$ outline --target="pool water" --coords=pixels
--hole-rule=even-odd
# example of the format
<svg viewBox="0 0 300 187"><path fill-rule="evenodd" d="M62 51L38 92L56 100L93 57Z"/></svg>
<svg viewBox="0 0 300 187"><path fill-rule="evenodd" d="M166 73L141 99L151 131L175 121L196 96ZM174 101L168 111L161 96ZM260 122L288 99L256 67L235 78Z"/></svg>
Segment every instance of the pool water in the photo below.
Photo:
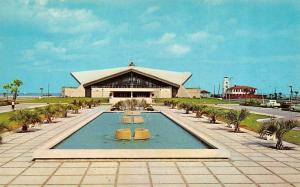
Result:
<svg viewBox="0 0 300 187"><path fill-rule="evenodd" d="M212 147L206 144L206 143L195 137L160 112L145 112L141 114L144 118L145 122L144 124L122 124L121 120L123 113L117 112L104 112L77 131L52 148L57 149L211 149ZM130 128L134 135L134 128L146 128L150 130L151 134L151 139L145 140L116 140L114 136L116 130L121 128Z"/></svg>

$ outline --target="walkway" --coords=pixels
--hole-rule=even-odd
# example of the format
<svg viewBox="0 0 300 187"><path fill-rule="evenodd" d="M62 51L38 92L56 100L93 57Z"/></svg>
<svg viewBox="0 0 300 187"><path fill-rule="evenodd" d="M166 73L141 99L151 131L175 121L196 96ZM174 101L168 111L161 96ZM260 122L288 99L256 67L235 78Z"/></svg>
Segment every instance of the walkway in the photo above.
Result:
<svg viewBox="0 0 300 187"><path fill-rule="evenodd" d="M197 130L202 132L224 145L231 153L231 159L227 160L211 160L189 159L173 160L161 159L101 160L50 160L31 161L33 151L42 144L76 123L94 114L100 110L107 110L106 106L94 109L86 109L79 115L73 115L69 118L61 119L57 123L41 126L38 132L18 134L14 133L4 138L5 144L0 145L0 183L3 186L23 186L27 185L31 186L103 186L108 187L112 186L125 187L146 187L151 186L158 187L177 186L175 187L187 186L191 187L228 186L235 186L239 187L248 186L300 186L300 147L290 144L295 150L281 151L276 150L266 147L271 143L264 140L258 139L254 134L242 133L236 134L228 131L223 124L208 124L205 119L196 119L193 114L183 114L183 111L173 110L163 107L158 108L184 122Z"/></svg>
<svg viewBox="0 0 300 187"><path fill-rule="evenodd" d="M34 108L39 107L46 106L46 104L36 103L31 103L29 104L17 104L15 107L15 109L21 109L30 108ZM8 112L12 111L11 105L7 106L0 106L0 113Z"/></svg>

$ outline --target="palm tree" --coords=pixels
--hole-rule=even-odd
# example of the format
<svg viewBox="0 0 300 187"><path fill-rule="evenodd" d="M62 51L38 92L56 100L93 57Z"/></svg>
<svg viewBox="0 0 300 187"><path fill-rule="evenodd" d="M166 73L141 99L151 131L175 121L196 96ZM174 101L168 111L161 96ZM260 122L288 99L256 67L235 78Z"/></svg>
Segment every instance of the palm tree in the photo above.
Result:
<svg viewBox="0 0 300 187"><path fill-rule="evenodd" d="M52 120L57 114L58 116L59 111L57 107L58 106L52 105L47 105L47 106L39 108L38 110L40 114L44 115L44 116L46 119L47 123L51 123L53 122Z"/></svg>
<svg viewBox="0 0 300 187"><path fill-rule="evenodd" d="M13 81L10 85L11 93L13 93L13 100L16 101L19 89L20 86L23 85L23 82L20 80L17 79Z"/></svg>
<svg viewBox="0 0 300 187"><path fill-rule="evenodd" d="M245 104L247 100L247 96L250 92L250 89L249 88L245 88L244 90L245 96Z"/></svg>
<svg viewBox="0 0 300 187"><path fill-rule="evenodd" d="M240 125L241 121L243 121L249 114L249 112L245 109L240 110L242 111L231 110L228 112L227 112L225 116L226 120L228 120L228 123L233 124L235 127L234 133L235 132L237 133L240 132Z"/></svg>
<svg viewBox="0 0 300 187"><path fill-rule="evenodd" d="M68 113L69 108L70 108L68 104L59 104L55 106L62 117L66 118Z"/></svg>
<svg viewBox="0 0 300 187"><path fill-rule="evenodd" d="M28 125L32 123L33 122L33 118L32 118L34 114L32 113L28 110L20 109L13 113L13 114L10 118L10 119L8 120L17 122L18 125L22 126L21 130L24 132L28 131Z"/></svg>
<svg viewBox="0 0 300 187"><path fill-rule="evenodd" d="M9 86L11 85L7 83L3 85L3 89L7 91L6 92L5 94L7 98L7 102L8 100L8 93L11 87Z"/></svg>
<svg viewBox="0 0 300 187"><path fill-rule="evenodd" d="M282 97L282 92L279 92L278 95L279 95L279 99L283 98Z"/></svg>
<svg viewBox="0 0 300 187"><path fill-rule="evenodd" d="M206 113L210 119L210 123L211 123L215 124L217 120L217 118L220 114L221 116L221 111L213 107L209 107L211 108L207 108L205 112L206 112Z"/></svg>
<svg viewBox="0 0 300 187"><path fill-rule="evenodd" d="M69 110L73 110L71 111L75 114L79 114L79 111L80 107L78 106L73 104L69 104L68 107Z"/></svg>
<svg viewBox="0 0 300 187"><path fill-rule="evenodd" d="M262 125L262 129L261 132L266 132L266 134L273 134L275 133L277 139L276 148L276 149L280 149L280 150L284 148L282 141L284 134L288 132L294 128L300 125L299 122L300 121L292 120L271 120L267 122L266 122Z"/></svg>
<svg viewBox="0 0 300 187"><path fill-rule="evenodd" d="M196 112L196 117L198 118L202 118L202 115L206 113L205 112L207 107L206 105L198 105Z"/></svg>
<svg viewBox="0 0 300 187"><path fill-rule="evenodd" d="M297 96L299 92L298 91L294 91L295 95L295 100L297 100Z"/></svg>

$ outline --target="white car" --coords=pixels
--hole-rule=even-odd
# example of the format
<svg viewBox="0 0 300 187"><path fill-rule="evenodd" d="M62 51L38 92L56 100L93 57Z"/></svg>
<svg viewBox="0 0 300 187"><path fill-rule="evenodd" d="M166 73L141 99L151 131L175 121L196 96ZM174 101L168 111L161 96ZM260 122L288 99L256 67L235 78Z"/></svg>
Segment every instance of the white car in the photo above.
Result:
<svg viewBox="0 0 300 187"><path fill-rule="evenodd" d="M291 106L290 110L293 111L300 111L300 104L295 104Z"/></svg>
<svg viewBox="0 0 300 187"><path fill-rule="evenodd" d="M261 106L270 107L280 107L280 103L276 103L278 102L275 100L269 100L267 103L263 104L261 104Z"/></svg>

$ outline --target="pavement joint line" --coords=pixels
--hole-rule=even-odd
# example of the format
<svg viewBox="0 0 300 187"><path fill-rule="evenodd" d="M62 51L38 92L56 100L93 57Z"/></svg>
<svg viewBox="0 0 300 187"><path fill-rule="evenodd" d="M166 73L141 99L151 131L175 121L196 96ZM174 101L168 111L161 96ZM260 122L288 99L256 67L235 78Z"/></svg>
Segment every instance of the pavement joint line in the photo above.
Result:
<svg viewBox="0 0 300 187"><path fill-rule="evenodd" d="M146 166L147 168L148 174L150 185L152 187L153 187L153 184L151 172L149 164L149 162L146 162Z"/></svg>
<svg viewBox="0 0 300 187"><path fill-rule="evenodd" d="M174 162L175 165L181 177L184 182L184 184L188 187L189 187L189 185L187 181L181 171L177 163L178 162Z"/></svg>
<svg viewBox="0 0 300 187"><path fill-rule="evenodd" d="M115 174L116 176L115 175L114 187L117 187L118 185L119 172L120 168L120 161L118 161L117 164L117 170Z"/></svg>
<svg viewBox="0 0 300 187"><path fill-rule="evenodd" d="M92 162L89 162L88 166L87 166L86 170L82 176L79 183L79 186L81 186L83 182L85 177L86 177L89 170L91 168Z"/></svg>
<svg viewBox="0 0 300 187"><path fill-rule="evenodd" d="M9 149L7 149L7 150L2 153L4 153L13 149L22 145L23 144L35 139L36 138L40 137L48 133L57 129L57 127L55 128L56 127L51 127L50 131L46 131L36 136L33 136L35 137L29 139L24 142L20 143L22 144L17 144ZM18 157L19 157L24 154L28 151L35 149L35 148L40 146L41 144L38 145L32 148L27 150L20 155L18 156L13 157L9 160L5 162L2 165L1 163L1 167L6 164L12 161ZM64 122L61 124L60 123L58 127L62 127L66 125L70 125L67 123L71 122L70 121ZM81 119L80 118L83 116L75 116L75 117L76 119L74 119L70 120L73 121L77 119ZM57 134L56 132L56 136L59 132L60 133L65 129L61 129ZM43 143L47 141L49 140L45 140L44 142L43 140ZM89 117L92 115L87 116ZM93 112L92 116L94 114ZM76 118L77 117L79 118Z"/></svg>
<svg viewBox="0 0 300 187"><path fill-rule="evenodd" d="M5 185L5 187L12 183L14 180L20 176L34 164L32 162L30 165L25 168L27 169L25 169L17 175L11 180L10 181L10 182Z"/></svg>
<svg viewBox="0 0 300 187"><path fill-rule="evenodd" d="M225 186L217 177L205 163L203 163L203 165L211 174L218 182L220 184L222 185L220 186Z"/></svg>
<svg viewBox="0 0 300 187"><path fill-rule="evenodd" d="M292 185L293 185L292 183L286 180L282 177L281 176L276 174L277 173L272 172L271 170L266 167L262 165L257 161L253 160L252 158L248 156L243 153L240 154L242 154L250 160L254 161L255 162L272 173L273 174L281 179L286 182ZM235 168L237 169L241 172L249 179L256 184L252 179L248 177L249 176L240 170L241 169ZM271 158L273 157L271 157L267 155L266 156L265 154L260 152L260 153L265 155L265 158L266 157L273 159ZM280 161L275 160L278 162ZM222 145L224 145L223 142ZM259 152L256 150L255 150L255 151ZM234 165L233 165L234 167L236 166ZM214 172L213 175L215 175ZM211 171L209 168L208 169ZM219 181L218 178L217 180ZM233 151L235 151L234 149Z"/></svg>
<svg viewBox="0 0 300 187"><path fill-rule="evenodd" d="M49 176L47 179L43 184L44 187L54 175L61 167L63 163L62 161L56 168Z"/></svg>

